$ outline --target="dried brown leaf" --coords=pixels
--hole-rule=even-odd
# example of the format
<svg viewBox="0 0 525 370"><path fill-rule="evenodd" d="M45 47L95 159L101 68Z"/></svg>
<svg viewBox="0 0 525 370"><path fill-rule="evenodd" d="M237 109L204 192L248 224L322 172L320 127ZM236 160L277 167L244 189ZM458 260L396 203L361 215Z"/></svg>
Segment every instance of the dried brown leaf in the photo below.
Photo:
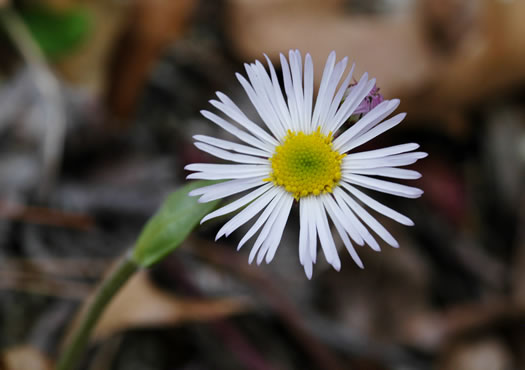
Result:
<svg viewBox="0 0 525 370"><path fill-rule="evenodd" d="M127 118L135 108L136 101L154 63L167 46L179 38L186 28L197 2L193 0L182 0L178 1L166 0L138 0L135 4L121 38L116 48L113 52L109 73L109 84L107 94L107 102L112 112L119 118Z"/></svg>
<svg viewBox="0 0 525 370"><path fill-rule="evenodd" d="M241 312L247 308L247 304L245 300L238 298L192 299L177 297L158 288L148 279L146 271L140 271L130 280L112 301L102 316L92 336L93 340L100 340L108 337L120 331L133 328L149 327L172 326L187 321L211 320L235 314Z"/></svg>
<svg viewBox="0 0 525 370"><path fill-rule="evenodd" d="M525 2L488 0L460 3L459 8L468 20L455 19L442 22L443 14L457 14L458 1L447 1L437 13L422 5L402 14L378 16L352 15L336 2L327 7L321 2L309 2L310 6L299 7L294 0L274 1L270 4L262 0L256 1L232 0L230 4L230 36L243 58L249 60L261 57L264 51L276 62L278 53L292 48L311 53L316 65L316 79L319 83L325 58L331 50L336 50L340 56L347 55L355 62L358 75L365 71L376 77L385 97L397 96L403 100L403 109L409 111L411 118L422 117L449 120L451 111L457 111L525 81L525 24L522 16L525 12ZM453 45L444 54L443 46L428 35L429 26L438 27L446 40L454 39ZM442 9L446 5L453 9Z"/></svg>
<svg viewBox="0 0 525 370"><path fill-rule="evenodd" d="M47 356L37 349L33 347L25 345L26 346L18 346L6 349L0 354L0 368L7 370L50 370L52 366L51 362Z"/></svg>
<svg viewBox="0 0 525 370"><path fill-rule="evenodd" d="M513 369L517 368L513 363L512 356L504 342L499 339L495 338L486 338L466 343L462 343L451 348L447 351L440 360L437 369L442 370L483 370L506 369Z"/></svg>

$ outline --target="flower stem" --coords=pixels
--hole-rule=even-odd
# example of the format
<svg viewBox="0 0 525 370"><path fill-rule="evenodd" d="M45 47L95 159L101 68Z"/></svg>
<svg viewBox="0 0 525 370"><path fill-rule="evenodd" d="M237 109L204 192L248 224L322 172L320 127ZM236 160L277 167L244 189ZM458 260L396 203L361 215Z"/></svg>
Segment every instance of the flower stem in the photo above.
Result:
<svg viewBox="0 0 525 370"><path fill-rule="evenodd" d="M79 325L75 330L67 343L66 348L60 357L55 370L73 370L75 367L88 342L91 333L94 327L106 306L117 292L140 267L132 258L130 254L126 254L126 256L120 260L111 273L105 278L92 299L88 304Z"/></svg>

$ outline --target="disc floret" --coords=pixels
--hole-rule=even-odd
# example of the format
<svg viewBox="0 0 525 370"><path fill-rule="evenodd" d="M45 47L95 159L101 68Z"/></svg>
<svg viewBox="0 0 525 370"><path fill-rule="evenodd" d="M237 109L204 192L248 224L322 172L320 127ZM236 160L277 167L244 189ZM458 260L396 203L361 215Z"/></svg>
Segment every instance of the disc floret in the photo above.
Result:
<svg viewBox="0 0 525 370"><path fill-rule="evenodd" d="M293 132L289 130L281 145L275 147L275 153L270 159L272 167L272 173L266 181L271 181L275 184L283 187L297 199L311 195L319 195L333 190L341 178L341 163L344 156L333 149L332 144L332 133L326 136L318 130L310 134L306 134L302 132Z"/></svg>

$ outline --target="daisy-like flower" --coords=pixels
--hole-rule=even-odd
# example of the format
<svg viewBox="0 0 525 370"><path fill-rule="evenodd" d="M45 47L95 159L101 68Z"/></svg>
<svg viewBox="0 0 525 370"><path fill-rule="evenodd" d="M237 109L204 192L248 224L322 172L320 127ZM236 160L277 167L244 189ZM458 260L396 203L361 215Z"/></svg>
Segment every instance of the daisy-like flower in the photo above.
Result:
<svg viewBox="0 0 525 370"><path fill-rule="evenodd" d="M194 136L197 148L216 157L236 164L190 164L184 169L196 172L189 175L187 179L229 180L192 191L190 196L200 196L199 201L206 202L246 192L243 196L205 216L201 222L240 210L219 231L216 237L227 236L252 219L256 220L237 245L239 249L259 231L249 255L250 264L255 258L259 265L264 259L269 263L274 257L294 203L298 203L300 223L299 242L299 259L309 279L312 275L313 265L317 260L318 240L327 261L337 270L342 267L331 229L331 223L356 264L363 269L362 262L353 246L366 244L378 251L380 247L370 230L394 248L399 246L393 236L366 210L365 206L404 225L414 225L409 218L373 199L358 188L364 188L408 198L418 198L423 193L420 189L373 177L401 179L416 179L421 176L418 172L397 167L409 165L426 156L424 152L413 152L420 146L414 142L375 150L358 152L356 148L395 126L405 118L405 112L384 120L399 106L399 100L385 100L375 106L356 123L344 132L339 130L375 87L375 79L369 80L366 72L353 87L351 81L354 64L341 82L348 63L348 57L336 63L335 51L329 54L314 104L313 62L309 53L303 60L299 51L291 50L287 61L285 55L280 56L284 86L283 94L275 69L267 56L269 75L261 62L245 64L248 80L240 74L236 75L264 125L260 125L246 116L232 100L222 93L217 93L218 99L209 102L225 116L206 111L201 112L205 117L238 139L241 143L200 135Z"/></svg>

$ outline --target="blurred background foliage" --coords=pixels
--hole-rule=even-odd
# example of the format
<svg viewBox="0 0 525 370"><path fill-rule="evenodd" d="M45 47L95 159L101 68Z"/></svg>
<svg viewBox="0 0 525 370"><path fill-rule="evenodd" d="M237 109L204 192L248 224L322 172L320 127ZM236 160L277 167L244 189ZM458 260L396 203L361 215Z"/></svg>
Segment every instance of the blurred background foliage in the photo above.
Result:
<svg viewBox="0 0 525 370"><path fill-rule="evenodd" d="M198 114L217 89L226 93L254 118L256 114L234 77L245 62L263 58L265 52L277 63L279 53L294 47L313 55L318 84L326 56L332 50L355 61L357 76L366 71L376 78L384 97L401 99L400 111L409 112L404 124L366 146L370 148L416 141L431 155L415 167L424 177L416 184L426 192L422 198L413 202L385 196L379 199L415 220L416 226L407 228L379 218L400 242L401 249L384 248L380 255L365 248L359 250L366 268L361 270L342 252L342 272L336 273L320 260L311 282L306 279L297 258L298 224L293 216L273 264L259 267L247 265L247 252L234 249L244 230L214 244L213 239L221 221L206 223L161 264L136 276L113 302L97 328L89 350L82 362L81 369L377 369L502 370L525 369L525 22L525 1L517 0L0 0L0 369L51 369L78 310L108 268L134 241L141 228L169 193L185 182L184 164L212 160L192 146L192 134L224 135Z"/></svg>
<svg viewBox="0 0 525 370"><path fill-rule="evenodd" d="M81 7L74 7L63 9L56 9L43 4L30 5L32 6L22 6L19 10L20 16L28 28L39 47L49 59L54 60L58 59L62 56L66 56L75 50L74 49L88 38L92 30L90 13L85 10Z"/></svg>

